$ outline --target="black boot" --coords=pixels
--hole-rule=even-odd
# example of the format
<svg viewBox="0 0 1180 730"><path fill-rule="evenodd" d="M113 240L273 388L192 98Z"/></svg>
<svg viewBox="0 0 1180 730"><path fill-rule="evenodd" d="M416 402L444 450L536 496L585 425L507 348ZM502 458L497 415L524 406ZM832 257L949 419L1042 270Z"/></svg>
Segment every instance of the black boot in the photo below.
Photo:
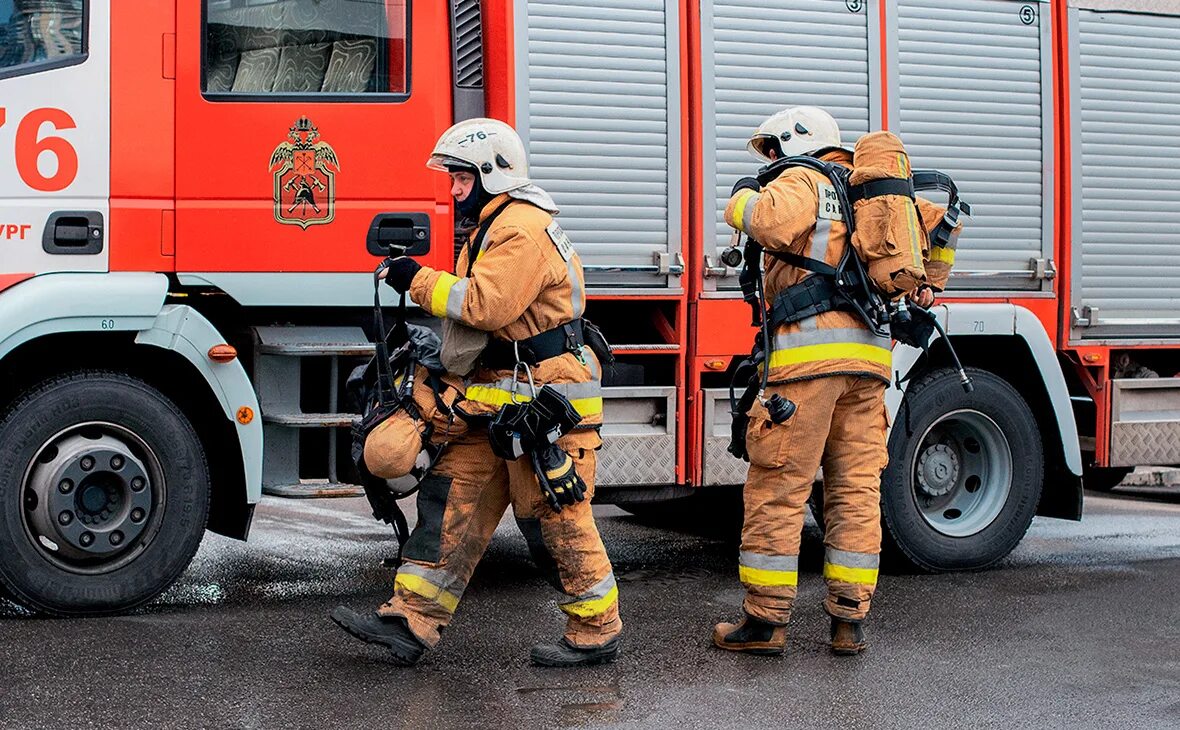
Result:
<svg viewBox="0 0 1180 730"><path fill-rule="evenodd" d="M567 667L608 663L615 661L619 651L622 635L617 635L603 645L589 648L580 648L570 644L564 637L557 643L535 645L531 651L531 658L534 664L551 667Z"/></svg>
<svg viewBox="0 0 1180 730"><path fill-rule="evenodd" d="M716 646L723 649L761 655L780 655L785 651L787 636L786 627L774 625L746 614L739 624L723 623L715 625L713 640Z"/></svg>
<svg viewBox="0 0 1180 730"><path fill-rule="evenodd" d="M354 637L367 643L380 645L388 648L395 662L403 666L412 666L419 660L427 648L410 630L405 619L401 617L382 617L375 613L362 615L344 606L339 606L331 612L331 620Z"/></svg>
<svg viewBox="0 0 1180 730"><path fill-rule="evenodd" d="M830 633L832 652L837 655L850 656L863 652L867 645L866 638L861 621L855 621L832 617Z"/></svg>

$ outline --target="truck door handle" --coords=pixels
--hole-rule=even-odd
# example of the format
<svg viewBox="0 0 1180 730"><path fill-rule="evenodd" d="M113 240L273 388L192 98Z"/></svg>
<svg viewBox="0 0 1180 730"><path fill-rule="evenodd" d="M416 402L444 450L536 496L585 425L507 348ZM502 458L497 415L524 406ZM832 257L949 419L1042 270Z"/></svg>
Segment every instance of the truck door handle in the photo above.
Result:
<svg viewBox="0 0 1180 730"><path fill-rule="evenodd" d="M430 232L430 216L424 213L399 213L379 213L371 223L366 240L366 246L369 253L376 256L389 256L391 247L395 255L404 255L418 256L429 252L431 239Z"/></svg>
<svg viewBox="0 0 1180 730"><path fill-rule="evenodd" d="M47 253L59 255L92 255L102 252L104 244L104 228L103 215L96 211L58 211L51 214L46 223L43 235L43 248Z"/></svg>

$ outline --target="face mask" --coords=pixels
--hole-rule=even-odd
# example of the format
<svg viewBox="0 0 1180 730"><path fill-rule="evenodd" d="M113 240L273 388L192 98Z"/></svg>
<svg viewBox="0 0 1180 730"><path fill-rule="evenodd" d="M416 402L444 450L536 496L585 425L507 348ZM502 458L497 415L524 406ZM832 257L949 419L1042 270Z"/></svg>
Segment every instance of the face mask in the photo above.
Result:
<svg viewBox="0 0 1180 730"><path fill-rule="evenodd" d="M459 215L464 218L473 219L477 218L480 212L488 200L488 196L484 190L479 175L476 175L474 184L470 192L465 199L456 201L456 210Z"/></svg>

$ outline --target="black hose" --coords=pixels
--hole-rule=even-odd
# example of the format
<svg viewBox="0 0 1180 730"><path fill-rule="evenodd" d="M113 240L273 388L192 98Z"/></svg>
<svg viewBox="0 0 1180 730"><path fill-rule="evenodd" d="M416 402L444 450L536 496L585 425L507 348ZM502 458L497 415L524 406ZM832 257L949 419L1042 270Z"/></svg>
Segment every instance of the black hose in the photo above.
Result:
<svg viewBox="0 0 1180 730"><path fill-rule="evenodd" d="M760 325L763 343L763 370L759 396L762 398L769 383L769 374L771 367L771 352L769 326L769 317L766 311L761 255L756 263L756 278L755 282L760 311Z"/></svg>
<svg viewBox="0 0 1180 730"><path fill-rule="evenodd" d="M930 318L933 325L945 342L949 353L960 378L960 384L966 394L973 392L973 385L960 360L944 329L939 322L937 317L927 311L926 313Z"/></svg>

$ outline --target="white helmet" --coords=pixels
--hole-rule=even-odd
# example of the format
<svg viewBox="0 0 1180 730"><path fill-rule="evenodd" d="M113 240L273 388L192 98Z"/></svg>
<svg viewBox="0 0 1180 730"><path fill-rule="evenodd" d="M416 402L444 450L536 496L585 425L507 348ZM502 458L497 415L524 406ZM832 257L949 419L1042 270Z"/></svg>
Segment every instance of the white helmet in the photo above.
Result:
<svg viewBox="0 0 1180 730"><path fill-rule="evenodd" d="M756 157L765 161L771 161L769 154L769 140L776 140L784 156L806 155L826 148L841 147L841 136L837 122L829 113L820 108L809 106L798 106L788 108L776 113L763 122L754 132L747 145L747 150Z"/></svg>
<svg viewBox="0 0 1180 730"><path fill-rule="evenodd" d="M448 167L457 165L474 167L479 173L483 188L487 193L495 195L524 187L530 184L527 155L521 139L512 127L501 121L485 118L476 118L460 122L452 126L441 135L427 163L429 168L448 172Z"/></svg>

